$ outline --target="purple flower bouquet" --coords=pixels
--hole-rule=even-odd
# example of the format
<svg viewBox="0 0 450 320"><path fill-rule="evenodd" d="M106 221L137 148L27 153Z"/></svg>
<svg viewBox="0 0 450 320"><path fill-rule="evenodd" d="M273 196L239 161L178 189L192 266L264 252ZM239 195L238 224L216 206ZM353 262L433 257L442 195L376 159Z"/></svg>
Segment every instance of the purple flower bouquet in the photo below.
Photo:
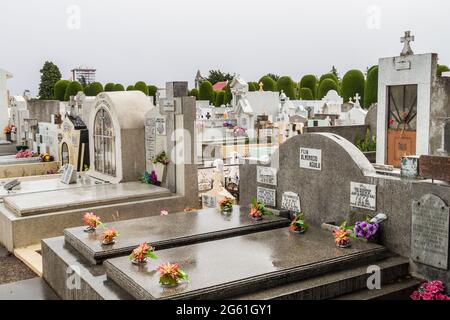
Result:
<svg viewBox="0 0 450 320"><path fill-rule="evenodd" d="M377 223L372 223L365 221L360 221L355 223L354 228L354 234L359 238L363 238L368 240L374 236L378 232L379 226Z"/></svg>

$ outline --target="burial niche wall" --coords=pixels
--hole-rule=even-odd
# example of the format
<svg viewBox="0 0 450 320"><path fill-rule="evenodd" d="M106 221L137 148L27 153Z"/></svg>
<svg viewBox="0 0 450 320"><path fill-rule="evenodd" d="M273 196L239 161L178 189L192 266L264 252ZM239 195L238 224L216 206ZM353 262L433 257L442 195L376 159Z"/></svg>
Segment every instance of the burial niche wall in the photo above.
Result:
<svg viewBox="0 0 450 320"><path fill-rule="evenodd" d="M102 180L114 183L133 181L138 181L145 169L145 129L144 125L145 115L153 106L148 98L141 91L127 91L123 92L105 92L98 95L90 114L89 126L90 166L89 175Z"/></svg>

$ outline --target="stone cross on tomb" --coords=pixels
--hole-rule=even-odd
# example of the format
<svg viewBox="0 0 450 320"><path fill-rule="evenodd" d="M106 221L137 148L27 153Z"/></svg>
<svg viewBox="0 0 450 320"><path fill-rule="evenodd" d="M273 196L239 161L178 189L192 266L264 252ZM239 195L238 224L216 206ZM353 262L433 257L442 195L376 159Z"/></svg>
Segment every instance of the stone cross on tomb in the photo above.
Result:
<svg viewBox="0 0 450 320"><path fill-rule="evenodd" d="M353 104L352 96L351 98L350 96L348 102Z"/></svg>
<svg viewBox="0 0 450 320"><path fill-rule="evenodd" d="M261 81L259 84L259 90L260 92L264 91L263 87L264 85Z"/></svg>
<svg viewBox="0 0 450 320"><path fill-rule="evenodd" d="M415 40L415 36L412 36L410 31L405 31L405 35L404 36L399 39L401 39L401 43L405 44L401 53L401 56L406 56L414 54L409 43Z"/></svg>
<svg viewBox="0 0 450 320"><path fill-rule="evenodd" d="M361 95L360 97L359 93L356 93L355 98L354 96L355 106L359 107L357 106L360 106Z"/></svg>

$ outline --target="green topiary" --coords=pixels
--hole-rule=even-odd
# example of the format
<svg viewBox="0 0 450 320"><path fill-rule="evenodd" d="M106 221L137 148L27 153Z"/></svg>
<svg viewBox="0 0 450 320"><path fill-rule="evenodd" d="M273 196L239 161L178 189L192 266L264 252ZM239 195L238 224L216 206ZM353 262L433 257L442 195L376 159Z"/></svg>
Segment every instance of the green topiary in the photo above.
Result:
<svg viewBox="0 0 450 320"><path fill-rule="evenodd" d="M338 86L335 81L329 78L325 78L320 83L317 94L317 99L321 99L326 96L326 94L331 90L336 90L334 91L338 92Z"/></svg>
<svg viewBox="0 0 450 320"><path fill-rule="evenodd" d="M220 90L216 92L215 104L215 107L219 107L223 105L224 103L225 92L224 90Z"/></svg>
<svg viewBox="0 0 450 320"><path fill-rule="evenodd" d="M102 84L98 82L93 82L85 88L85 91L84 91L87 96L96 96L100 93L104 91Z"/></svg>
<svg viewBox="0 0 450 320"><path fill-rule="evenodd" d="M254 82L248 82L249 91L251 92L256 91L260 90L259 89L258 83Z"/></svg>
<svg viewBox="0 0 450 320"><path fill-rule="evenodd" d="M313 96L313 100L316 98L317 94L317 87L318 83L317 78L315 75L310 74L302 77L300 81L300 89L305 88L309 88Z"/></svg>
<svg viewBox="0 0 450 320"><path fill-rule="evenodd" d="M367 80L365 84L365 93L363 105L365 108L369 108L372 104L377 102L378 94L378 66L373 66L375 67L370 68L367 76Z"/></svg>
<svg viewBox="0 0 450 320"><path fill-rule="evenodd" d="M439 65L438 63L437 68L437 75L441 77L443 72L447 72L450 71L450 68L448 66L444 65Z"/></svg>
<svg viewBox="0 0 450 320"><path fill-rule="evenodd" d="M157 87L153 85L149 85L148 87L149 95L153 97L153 104L156 104L156 96L158 89Z"/></svg>
<svg viewBox="0 0 450 320"><path fill-rule="evenodd" d="M126 89L126 91L131 91L135 90L134 86L133 85L129 85Z"/></svg>
<svg viewBox="0 0 450 320"><path fill-rule="evenodd" d="M54 95L54 88L56 84L61 78L61 74L58 67L52 62L46 61L44 64L42 69L40 70L41 74L41 81L39 87L39 100L49 100L53 99Z"/></svg>
<svg viewBox="0 0 450 320"><path fill-rule="evenodd" d="M148 97L149 93L148 87L146 83L142 81L138 81L134 86L134 90L137 90L142 92L146 95L147 95Z"/></svg>
<svg viewBox="0 0 450 320"><path fill-rule="evenodd" d="M225 92L224 97L224 104L227 105L231 104L232 98L233 98L232 95L231 89L229 85L227 85L224 89Z"/></svg>
<svg viewBox="0 0 450 320"><path fill-rule="evenodd" d="M195 88L193 88L193 89L189 91L188 96L192 96L196 98L198 101L199 94L198 90Z"/></svg>
<svg viewBox="0 0 450 320"><path fill-rule="evenodd" d="M106 92L110 92L115 91L114 88L115 88L115 84L113 83L107 83L104 88L105 93Z"/></svg>
<svg viewBox="0 0 450 320"><path fill-rule="evenodd" d="M67 86L64 98L65 101L69 101L69 100L71 96L75 96L78 92L82 91L83 93L83 88L81 84L79 82L75 81L73 81Z"/></svg>
<svg viewBox="0 0 450 320"><path fill-rule="evenodd" d="M213 87L209 81L205 80L206 81L202 81L199 88L199 100L209 100L211 104L215 102L214 99L215 98L214 93Z"/></svg>
<svg viewBox="0 0 450 320"><path fill-rule="evenodd" d="M64 101L65 94L67 87L70 83L70 81L66 80L60 80L55 84L54 88L54 92L53 97L55 100Z"/></svg>
<svg viewBox="0 0 450 320"><path fill-rule="evenodd" d="M125 89L123 85L121 84L115 84L114 87L114 91L125 91Z"/></svg>
<svg viewBox="0 0 450 320"><path fill-rule="evenodd" d="M361 101L364 101L364 97L365 81L364 74L359 70L351 70L346 73L342 79L341 94L344 102L348 102L350 98L354 98L357 93L361 97Z"/></svg>
<svg viewBox="0 0 450 320"><path fill-rule="evenodd" d="M311 89L304 87L305 88L301 88L299 92L299 98L302 100L314 100L313 93L312 95Z"/></svg>
<svg viewBox="0 0 450 320"><path fill-rule="evenodd" d="M290 77L286 76L283 76L279 78L277 82L277 88L279 92L283 91L290 100L295 100L296 98L294 86L294 82L293 81Z"/></svg>
<svg viewBox="0 0 450 320"><path fill-rule="evenodd" d="M326 79L330 79L334 81L338 86L339 88L339 81L336 75L332 73L325 73L327 74L323 74L320 78L319 82L319 86L321 82L322 84L322 81Z"/></svg>
<svg viewBox="0 0 450 320"><path fill-rule="evenodd" d="M263 83L263 90L266 91L277 91L276 85L277 83L269 76L263 76L258 82L258 91L259 89L259 83Z"/></svg>

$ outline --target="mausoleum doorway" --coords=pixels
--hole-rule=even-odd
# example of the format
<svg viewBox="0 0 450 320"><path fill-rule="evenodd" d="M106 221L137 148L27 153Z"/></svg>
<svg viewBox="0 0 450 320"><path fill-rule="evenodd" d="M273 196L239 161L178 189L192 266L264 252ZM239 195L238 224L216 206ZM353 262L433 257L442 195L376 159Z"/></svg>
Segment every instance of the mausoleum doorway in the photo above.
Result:
<svg viewBox="0 0 450 320"><path fill-rule="evenodd" d="M387 145L387 164L392 165L395 167L400 167L400 161L402 157L416 154L416 141L417 119L417 85L397 85L397 86L388 86L388 100Z"/></svg>
<svg viewBox="0 0 450 320"><path fill-rule="evenodd" d="M70 163L70 158L68 146L66 142L63 142L61 146L61 165L65 165Z"/></svg>

